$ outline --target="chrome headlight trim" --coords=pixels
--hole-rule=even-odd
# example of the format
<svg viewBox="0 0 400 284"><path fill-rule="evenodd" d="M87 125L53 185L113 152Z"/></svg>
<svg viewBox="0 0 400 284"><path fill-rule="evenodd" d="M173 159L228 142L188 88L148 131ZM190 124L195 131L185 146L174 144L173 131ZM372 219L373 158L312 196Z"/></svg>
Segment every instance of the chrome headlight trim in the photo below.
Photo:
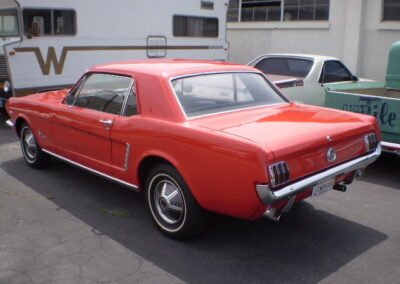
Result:
<svg viewBox="0 0 400 284"><path fill-rule="evenodd" d="M3 91L4 93L8 93L11 89L11 83L7 80L3 82Z"/></svg>

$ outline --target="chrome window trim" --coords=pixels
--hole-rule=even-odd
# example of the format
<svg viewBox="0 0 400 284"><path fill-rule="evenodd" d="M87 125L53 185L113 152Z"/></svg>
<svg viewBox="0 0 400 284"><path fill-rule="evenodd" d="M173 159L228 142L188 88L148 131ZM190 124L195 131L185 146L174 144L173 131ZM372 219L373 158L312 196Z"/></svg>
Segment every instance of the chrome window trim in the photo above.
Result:
<svg viewBox="0 0 400 284"><path fill-rule="evenodd" d="M93 169L89 167L83 165L79 163L73 161L69 159L50 151L45 149L42 149L42 151L57 158L76 166L86 170L102 177L104 177L111 180L119 183L133 189L136 191L140 190L138 186L124 181L116 178L109 175Z"/></svg>
<svg viewBox="0 0 400 284"><path fill-rule="evenodd" d="M127 94L125 96L123 104L121 108L120 115L121 116L126 116L126 108L128 99L131 94L131 90L132 91L134 87L135 89L135 95L136 93L136 86L134 78L130 77L131 78L131 82L128 88ZM136 103L137 101L135 97Z"/></svg>
<svg viewBox="0 0 400 284"><path fill-rule="evenodd" d="M236 70L232 71L223 71L203 72L193 73L182 75L176 76L169 78L169 84L170 88L174 95L175 99L179 105L180 109L186 120L191 120L199 118L221 114L236 112L246 110L261 108L268 106L274 106L279 105L286 104L290 102L279 90L275 85L271 83L265 75L261 72L245 70L242 71ZM249 107L239 109L231 110L224 111L201 115L190 117L188 117L178 97L172 84L173 80L191 77L207 75L220 74L231 74L233 73L245 73L256 74L262 76L265 80L268 85L276 92L278 96L282 98L283 102L281 103L268 104Z"/></svg>
<svg viewBox="0 0 400 284"><path fill-rule="evenodd" d="M131 77L132 79L132 81L130 86L128 89L128 95L125 97L123 105L121 111L120 116L127 117L131 117L126 115L126 110L129 97L131 95L131 91L134 90L134 96L136 103L137 109L137 113L133 115L130 116L132 116L140 114L138 106L137 93L136 84L135 79ZM133 96L133 93L132 94Z"/></svg>

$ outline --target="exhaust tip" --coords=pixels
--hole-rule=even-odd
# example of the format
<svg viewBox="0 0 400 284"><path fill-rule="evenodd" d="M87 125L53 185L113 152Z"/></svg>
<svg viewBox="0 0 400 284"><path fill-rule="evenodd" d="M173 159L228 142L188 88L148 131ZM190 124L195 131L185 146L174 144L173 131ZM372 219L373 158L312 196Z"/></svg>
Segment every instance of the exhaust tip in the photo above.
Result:
<svg viewBox="0 0 400 284"><path fill-rule="evenodd" d="M342 184L337 184L333 186L333 189L341 192L345 192L347 189L346 185Z"/></svg>
<svg viewBox="0 0 400 284"><path fill-rule="evenodd" d="M265 211L263 216L273 221L278 222L282 219L281 218L282 215L277 213L276 208L267 208L267 210Z"/></svg>

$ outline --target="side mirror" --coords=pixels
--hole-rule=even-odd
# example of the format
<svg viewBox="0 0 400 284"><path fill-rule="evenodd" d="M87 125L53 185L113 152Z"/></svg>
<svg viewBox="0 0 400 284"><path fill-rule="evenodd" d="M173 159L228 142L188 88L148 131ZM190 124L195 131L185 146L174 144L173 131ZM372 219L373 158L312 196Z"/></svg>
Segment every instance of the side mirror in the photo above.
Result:
<svg viewBox="0 0 400 284"><path fill-rule="evenodd" d="M357 76L353 75L352 74L351 79L354 83L355 82L359 81L359 78Z"/></svg>
<svg viewBox="0 0 400 284"><path fill-rule="evenodd" d="M74 100L74 96L72 94L68 94L65 98L65 102L66 104L71 106L72 104L73 106Z"/></svg>

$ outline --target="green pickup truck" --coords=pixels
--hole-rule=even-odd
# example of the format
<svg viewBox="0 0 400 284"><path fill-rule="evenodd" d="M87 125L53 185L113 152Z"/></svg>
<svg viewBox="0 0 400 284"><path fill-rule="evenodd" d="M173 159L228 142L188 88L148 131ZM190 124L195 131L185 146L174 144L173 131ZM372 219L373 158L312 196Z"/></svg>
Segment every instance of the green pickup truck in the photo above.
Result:
<svg viewBox="0 0 400 284"><path fill-rule="evenodd" d="M384 151L393 153L400 154L400 42L397 42L392 45L389 55L387 70L386 82L378 82L364 81L340 83L329 84L325 84L326 93L325 106L348 111L367 114L375 116L378 120L380 124L382 135L382 146Z"/></svg>

